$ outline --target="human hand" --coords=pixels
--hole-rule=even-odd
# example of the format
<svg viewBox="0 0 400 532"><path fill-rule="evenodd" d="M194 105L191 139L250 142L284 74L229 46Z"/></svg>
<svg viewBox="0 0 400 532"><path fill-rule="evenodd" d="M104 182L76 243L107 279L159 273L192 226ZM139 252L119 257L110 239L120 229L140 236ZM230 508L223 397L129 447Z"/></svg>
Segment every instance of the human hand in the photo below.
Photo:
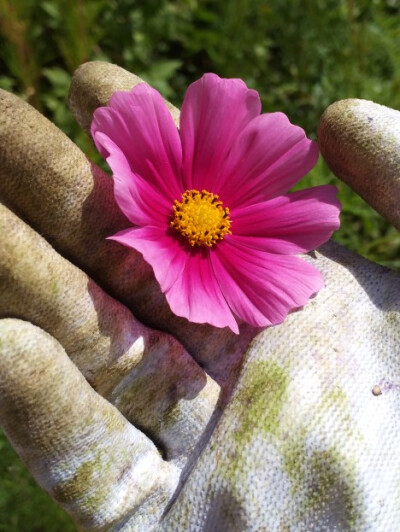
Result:
<svg viewBox="0 0 400 532"><path fill-rule="evenodd" d="M92 530L246 530L278 530L284 526L296 530L367 529L373 519L383 531L397 522L396 491L397 402L399 277L331 243L309 258L323 273L327 287L301 311L291 314L284 324L259 333L248 350L237 381L237 377L248 343L259 331L244 325L239 336L223 330L192 324L171 314L150 270L140 255L103 239L128 225L113 201L111 180L87 161L81 152L52 125L15 97L2 92L2 141L0 199L52 244L60 255L8 209L1 205L0 315L30 321L51 334L58 342L31 324L9 318L2 321L1 422L14 446L42 486L71 513L80 527ZM95 107L106 104L113 91L130 89L139 80L111 64L89 63L77 70L71 89L70 106L81 125L88 130ZM350 122L335 129L344 112L327 114L321 125L320 142L322 151L335 153L365 110L355 111ZM378 124L386 110L373 107L378 125L375 143L381 149L367 150L368 160L395 178L396 172L391 154L381 161L387 139ZM106 295L83 270L147 324L167 331L186 346L192 358L173 337L143 327L122 304ZM396 221L395 208L378 194L371 194L384 214ZM346 149L348 167L359 152L357 142ZM361 128L361 140L375 138L373 129ZM214 431L214 426L233 388L233 396ZM370 393L374 384L381 386L382 396L376 397ZM93 387L94 392L71 363L65 351ZM400 196L394 182L391 196Z"/></svg>

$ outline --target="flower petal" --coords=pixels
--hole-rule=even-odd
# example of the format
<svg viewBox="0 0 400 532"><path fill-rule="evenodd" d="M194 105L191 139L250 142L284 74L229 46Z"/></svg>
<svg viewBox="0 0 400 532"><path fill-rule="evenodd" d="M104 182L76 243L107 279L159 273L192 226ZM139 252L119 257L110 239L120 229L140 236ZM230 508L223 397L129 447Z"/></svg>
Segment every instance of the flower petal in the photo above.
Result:
<svg viewBox="0 0 400 532"><path fill-rule="evenodd" d="M125 156L112 140L102 133L98 132L97 137L109 154L107 158L109 165L113 168L114 176L114 195L117 203L122 211L129 220L133 223L140 226L147 225L155 225L166 227L168 218L172 212L172 204L152 186L141 178L133 173Z"/></svg>
<svg viewBox="0 0 400 532"><path fill-rule="evenodd" d="M177 278L181 276L186 264L187 255L180 244L169 234L169 230L165 228L147 226L147 227L125 229L108 238L114 240L128 247L134 248L141 253L146 261L152 266L156 278L161 287L162 292L166 292L175 283Z"/></svg>
<svg viewBox="0 0 400 532"><path fill-rule="evenodd" d="M110 156L110 146L113 150L118 149L124 156L129 165L132 172L132 180L138 175L161 192L171 203L182 196L183 188L181 174L182 150L178 131L168 109L159 93L146 84L142 83L133 88L131 92L117 92L113 94L107 107L101 107L95 110L91 130L92 135L98 149L103 157L107 159L114 174L113 160ZM112 141L112 145L105 142L107 138ZM124 174L124 179L129 178Z"/></svg>
<svg viewBox="0 0 400 532"><path fill-rule="evenodd" d="M239 332L237 323L222 293L214 274L210 259L211 250L193 249L191 253L187 255L185 268L176 281L166 293L167 300L173 312L179 316L186 317L189 321L197 323L207 323L216 327L228 327L236 334Z"/></svg>
<svg viewBox="0 0 400 532"><path fill-rule="evenodd" d="M320 273L308 263L294 256L272 254L241 245L232 235L224 239L218 246L215 253L211 255L214 272L221 288L222 292L233 312L240 318L254 326L261 326L274 325L282 322L290 310L301 307L323 286L323 281Z"/></svg>
<svg viewBox="0 0 400 532"><path fill-rule="evenodd" d="M237 240L245 245L265 251L282 254L291 254L309 251L315 249L329 239L334 231L338 229L339 225L340 202L336 198L337 188L330 185L324 185L299 191L275 198L271 200L241 208L231 210L232 228Z"/></svg>
<svg viewBox="0 0 400 532"><path fill-rule="evenodd" d="M246 125L255 117L259 115L261 108L259 96L256 91L248 89L243 81L238 79L222 79L214 74L205 74L201 79L190 85L186 93L181 112L180 125L183 154L183 171L185 184L187 189L207 190L213 193L213 186L217 177L222 163L231 149L235 139Z"/></svg>
<svg viewBox="0 0 400 532"><path fill-rule="evenodd" d="M143 228L127 229L122 231L109 238L129 247L136 249L152 267L156 278L173 312L177 315L197 323L208 323L217 327L230 327L234 333L238 333L238 326L223 296L214 275L209 256L209 250L194 249L184 243L180 238L175 236L169 229L162 229L158 227L141 227Z"/></svg>
<svg viewBox="0 0 400 532"><path fill-rule="evenodd" d="M318 145L306 137L303 129L290 123L285 114L279 112L262 115L252 120L237 138L222 169L216 188L216 193L220 194L222 202L231 208L252 204L271 199L286 192L314 167L318 159Z"/></svg>

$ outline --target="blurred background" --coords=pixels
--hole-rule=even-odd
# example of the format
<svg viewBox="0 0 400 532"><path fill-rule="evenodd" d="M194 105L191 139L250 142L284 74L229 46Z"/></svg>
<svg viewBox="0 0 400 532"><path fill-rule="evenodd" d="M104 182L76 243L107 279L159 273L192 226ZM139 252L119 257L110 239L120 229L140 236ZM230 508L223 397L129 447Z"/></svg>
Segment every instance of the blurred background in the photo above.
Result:
<svg viewBox="0 0 400 532"><path fill-rule="evenodd" d="M89 60L103 60L115 63L143 77L179 108L188 84L207 72L214 72L223 77L239 77L261 94L264 111L284 111L293 123L300 125L315 139L319 119L324 109L335 100L351 97L368 99L400 110L400 0L262 0L0 0L0 87L19 95L51 119L94 160L99 161L90 139L76 126L66 104L71 75L80 64ZM0 433L0 532L67 532L76 530L69 519L34 483L4 437ZM346 186L335 178L320 159L317 166L302 182L300 188L325 183L335 183L343 206L341 228L333 238L366 257L393 268L400 269L400 235Z"/></svg>

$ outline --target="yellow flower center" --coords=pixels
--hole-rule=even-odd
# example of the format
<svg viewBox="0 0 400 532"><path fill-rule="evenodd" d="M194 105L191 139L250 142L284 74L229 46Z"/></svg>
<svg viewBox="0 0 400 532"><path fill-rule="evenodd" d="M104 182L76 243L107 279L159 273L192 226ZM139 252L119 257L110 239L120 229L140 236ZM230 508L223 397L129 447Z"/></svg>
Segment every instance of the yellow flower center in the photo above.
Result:
<svg viewBox="0 0 400 532"><path fill-rule="evenodd" d="M203 245L211 247L218 241L223 239L226 234L231 234L230 228L231 222L229 215L229 209L223 206L222 202L218 200L218 196L204 190L200 191L196 190L188 190L183 193L181 201L176 200L173 207L174 213L170 226L178 230L189 242L191 246L198 245Z"/></svg>

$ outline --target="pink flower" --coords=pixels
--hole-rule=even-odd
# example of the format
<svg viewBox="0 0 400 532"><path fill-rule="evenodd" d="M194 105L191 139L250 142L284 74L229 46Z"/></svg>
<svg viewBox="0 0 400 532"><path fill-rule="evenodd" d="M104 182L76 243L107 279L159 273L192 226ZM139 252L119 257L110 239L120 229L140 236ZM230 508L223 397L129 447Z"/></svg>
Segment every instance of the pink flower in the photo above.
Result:
<svg viewBox="0 0 400 532"><path fill-rule="evenodd" d="M291 124L286 116L280 112L261 114L259 94L237 79L222 79L214 74L207 74L188 88L182 107L179 133L160 94L146 84L140 84L130 92L115 92L108 106L95 110L91 131L98 149L113 171L115 198L120 208L134 226L109 238L139 251L151 266L173 312L193 322L208 323L218 327L229 327L237 334L238 328L235 316L256 327L278 324L283 321L290 310L303 306L324 284L316 268L294 255L314 249L329 239L339 225L339 205L334 187L326 185L291 193L286 192L314 167L318 158L318 146L308 139L302 129Z"/></svg>

